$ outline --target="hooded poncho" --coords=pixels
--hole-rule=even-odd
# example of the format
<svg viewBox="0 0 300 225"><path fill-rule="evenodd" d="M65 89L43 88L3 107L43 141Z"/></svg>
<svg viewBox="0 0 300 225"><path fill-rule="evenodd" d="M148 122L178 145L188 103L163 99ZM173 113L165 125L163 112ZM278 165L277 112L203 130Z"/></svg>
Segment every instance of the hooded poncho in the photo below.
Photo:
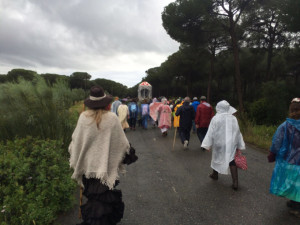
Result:
<svg viewBox="0 0 300 225"><path fill-rule="evenodd" d="M296 120L287 118L287 120L279 126L276 132L273 137L272 141L271 152L276 155L276 162L271 181L270 192L278 196L282 196L295 201L300 202L300 120Z"/></svg>
<svg viewBox="0 0 300 225"><path fill-rule="evenodd" d="M119 176L118 172L124 172L122 161L126 153L129 153L130 146L116 114L111 112L107 112L102 115L102 119L98 129L94 118L90 116L91 111L85 111L80 116L72 136L72 140L69 146L70 160L70 167L74 169L74 172L72 178L78 181L79 184L82 184L82 174L87 178L95 178L100 179L101 183L106 184L111 190Z"/></svg>
<svg viewBox="0 0 300 225"><path fill-rule="evenodd" d="M227 101L223 100L217 104L216 109L217 113L212 119L209 126L208 131L202 143L201 147L208 149L212 149L212 156L211 167L218 172L222 174L229 174L229 164L234 158L237 149L245 149L245 144L241 133L239 127L236 117L231 115L237 111L232 107L231 107Z"/></svg>

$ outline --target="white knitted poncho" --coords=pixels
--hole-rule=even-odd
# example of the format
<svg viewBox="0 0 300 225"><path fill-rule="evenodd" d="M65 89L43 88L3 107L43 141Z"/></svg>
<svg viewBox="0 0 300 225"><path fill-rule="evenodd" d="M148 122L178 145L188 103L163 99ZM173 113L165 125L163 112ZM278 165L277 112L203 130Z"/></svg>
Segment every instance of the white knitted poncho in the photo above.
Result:
<svg viewBox="0 0 300 225"><path fill-rule="evenodd" d="M89 116L90 111L85 111L80 116L72 136L72 140L69 146L70 160L70 167L74 169L74 172L72 178L82 185L82 177L83 173L87 178L95 178L100 179L100 181L111 189L113 189L114 183L119 176L119 172L125 172L122 162L126 153L129 153L130 146L119 120L115 113L107 112L102 115L102 119L98 129L96 124L93 118Z"/></svg>

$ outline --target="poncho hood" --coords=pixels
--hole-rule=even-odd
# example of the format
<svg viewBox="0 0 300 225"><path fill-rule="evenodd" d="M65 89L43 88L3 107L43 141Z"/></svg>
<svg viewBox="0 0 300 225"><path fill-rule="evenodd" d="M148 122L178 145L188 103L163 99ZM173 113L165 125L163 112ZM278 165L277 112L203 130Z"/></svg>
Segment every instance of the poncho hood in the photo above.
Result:
<svg viewBox="0 0 300 225"><path fill-rule="evenodd" d="M300 131L300 119L298 120L293 119L289 118L287 118L287 122L293 126L298 130Z"/></svg>
<svg viewBox="0 0 300 225"><path fill-rule="evenodd" d="M233 114L236 112L237 112L237 110L231 106L230 105L226 100L223 100L219 102L216 107L216 112L220 114L223 113L227 113L232 115Z"/></svg>

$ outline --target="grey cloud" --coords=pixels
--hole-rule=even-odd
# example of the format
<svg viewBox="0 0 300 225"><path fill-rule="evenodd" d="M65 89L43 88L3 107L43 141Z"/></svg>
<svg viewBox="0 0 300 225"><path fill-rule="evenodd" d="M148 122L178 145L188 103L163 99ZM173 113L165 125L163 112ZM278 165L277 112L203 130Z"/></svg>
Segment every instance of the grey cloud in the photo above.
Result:
<svg viewBox="0 0 300 225"><path fill-rule="evenodd" d="M18 67L38 67L67 69L76 71L89 69L95 71L104 66L108 69L110 63L126 54L126 57L132 55L133 60L141 58L138 63L145 62L147 58L142 58L142 55L154 53L166 57L178 49L178 45L175 41L171 40L161 26L161 13L170 0L150 0L146 1L136 0L116 0L112 1L96 0L68 0L64 1L58 0L45 1L37 0L0 0L1 19L0 28L0 60L13 68ZM110 65L113 70L115 65Z"/></svg>

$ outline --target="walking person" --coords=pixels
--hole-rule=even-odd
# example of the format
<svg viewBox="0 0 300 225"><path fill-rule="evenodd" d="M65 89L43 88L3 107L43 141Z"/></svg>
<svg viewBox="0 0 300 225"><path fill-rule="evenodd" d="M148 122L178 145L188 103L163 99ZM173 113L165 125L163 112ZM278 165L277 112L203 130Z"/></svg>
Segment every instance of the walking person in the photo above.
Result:
<svg viewBox="0 0 300 225"><path fill-rule="evenodd" d="M156 124L157 116L157 110L156 105L159 105L155 103L159 102L158 101L157 98L153 98L151 103L149 105L150 113L150 117L151 115L150 119L152 126L152 128L155 128ZM152 118L152 117L156 117L154 118L156 119ZM151 113L152 111L152 115ZM155 113L155 116L154 115Z"/></svg>
<svg viewBox="0 0 300 225"><path fill-rule="evenodd" d="M184 149L187 149L189 144L190 137L190 133L192 126L192 121L195 117L195 113L194 109L190 104L190 99L189 97L185 97L183 104L183 105L178 108L175 114L176 116L180 116L179 125L179 135L181 139L181 141L184 147Z"/></svg>
<svg viewBox="0 0 300 225"><path fill-rule="evenodd" d="M194 96L193 101L191 105L193 106L195 113L196 115L198 105L201 103L199 102L197 97L195 97ZM192 125L193 133L196 133L197 130L195 122L195 117L192 122Z"/></svg>
<svg viewBox="0 0 300 225"><path fill-rule="evenodd" d="M128 127L129 129L129 125L127 121L129 118L129 110L127 105L126 104L126 100L124 99L122 99L121 102L122 103L118 108L117 112L119 120L121 123L122 127L124 131L125 132Z"/></svg>
<svg viewBox="0 0 300 225"><path fill-rule="evenodd" d="M115 225L122 219L124 211L124 204L122 200L122 191L115 188L118 184L119 172L124 172L124 163L129 164L137 160L134 149L130 147L130 145L123 131L117 116L112 112L110 112L112 97L106 95L100 86L93 86L90 91L90 96L83 102L88 110L81 113L72 136L72 140L69 146L70 160L70 166L74 171L72 176L84 189L83 193L87 198L87 203L81 206L81 213L83 221L80 225L99 224Z"/></svg>
<svg viewBox="0 0 300 225"><path fill-rule="evenodd" d="M111 112L115 112L113 113L117 114L117 110L120 105L122 104L120 100L119 101L119 97L115 97L115 101L112 103L111 108Z"/></svg>
<svg viewBox="0 0 300 225"><path fill-rule="evenodd" d="M141 105L141 112L142 120L141 118L142 122L142 127L143 129L147 129L148 125L149 113L149 105L147 101L147 99L145 99Z"/></svg>
<svg viewBox="0 0 300 225"><path fill-rule="evenodd" d="M201 147L202 147L208 150L212 150L212 155L211 166L214 172L209 176L214 180L218 180L218 173L228 175L230 170L232 178L232 188L237 191L238 187L238 174L237 167L234 160L237 149L241 150L245 149L245 144L242 135L240 131L238 122L235 116L233 115L237 110L230 106L226 99L218 103L216 107L216 115L212 119L209 126L208 131L202 143Z"/></svg>
<svg viewBox="0 0 300 225"><path fill-rule="evenodd" d="M273 162L276 161L271 181L270 189L270 193L282 197L289 199L286 205L292 209L289 212L299 218L300 218L300 98L294 98L291 102L289 109L289 118L278 127L276 132L273 137L272 143L268 157L269 162Z"/></svg>
<svg viewBox="0 0 300 225"><path fill-rule="evenodd" d="M206 103L206 98L205 96L201 96L200 101L200 103L197 107L196 115L195 118L195 122L197 130L197 135L200 141L201 144L208 130L209 125L211 120L214 115L214 111L211 105L207 102ZM204 150L206 149L202 148L200 149Z"/></svg>
<svg viewBox="0 0 300 225"><path fill-rule="evenodd" d="M174 107L172 110L173 112L172 111L173 121L173 126L176 128L180 127L179 126L180 116L176 116L176 113L179 107L181 107L183 105L184 101L183 102L180 98L176 100Z"/></svg>
<svg viewBox="0 0 300 225"><path fill-rule="evenodd" d="M129 123L130 129L135 130L136 128L136 124L138 113L138 106L136 102L136 99L132 99L128 106L129 110Z"/></svg>
<svg viewBox="0 0 300 225"><path fill-rule="evenodd" d="M167 136L168 129L171 127L171 115L172 111L171 109L167 103L167 99L166 98L162 98L161 102L163 103L159 106L157 110L158 114L158 126L161 130L162 134L163 137Z"/></svg>

